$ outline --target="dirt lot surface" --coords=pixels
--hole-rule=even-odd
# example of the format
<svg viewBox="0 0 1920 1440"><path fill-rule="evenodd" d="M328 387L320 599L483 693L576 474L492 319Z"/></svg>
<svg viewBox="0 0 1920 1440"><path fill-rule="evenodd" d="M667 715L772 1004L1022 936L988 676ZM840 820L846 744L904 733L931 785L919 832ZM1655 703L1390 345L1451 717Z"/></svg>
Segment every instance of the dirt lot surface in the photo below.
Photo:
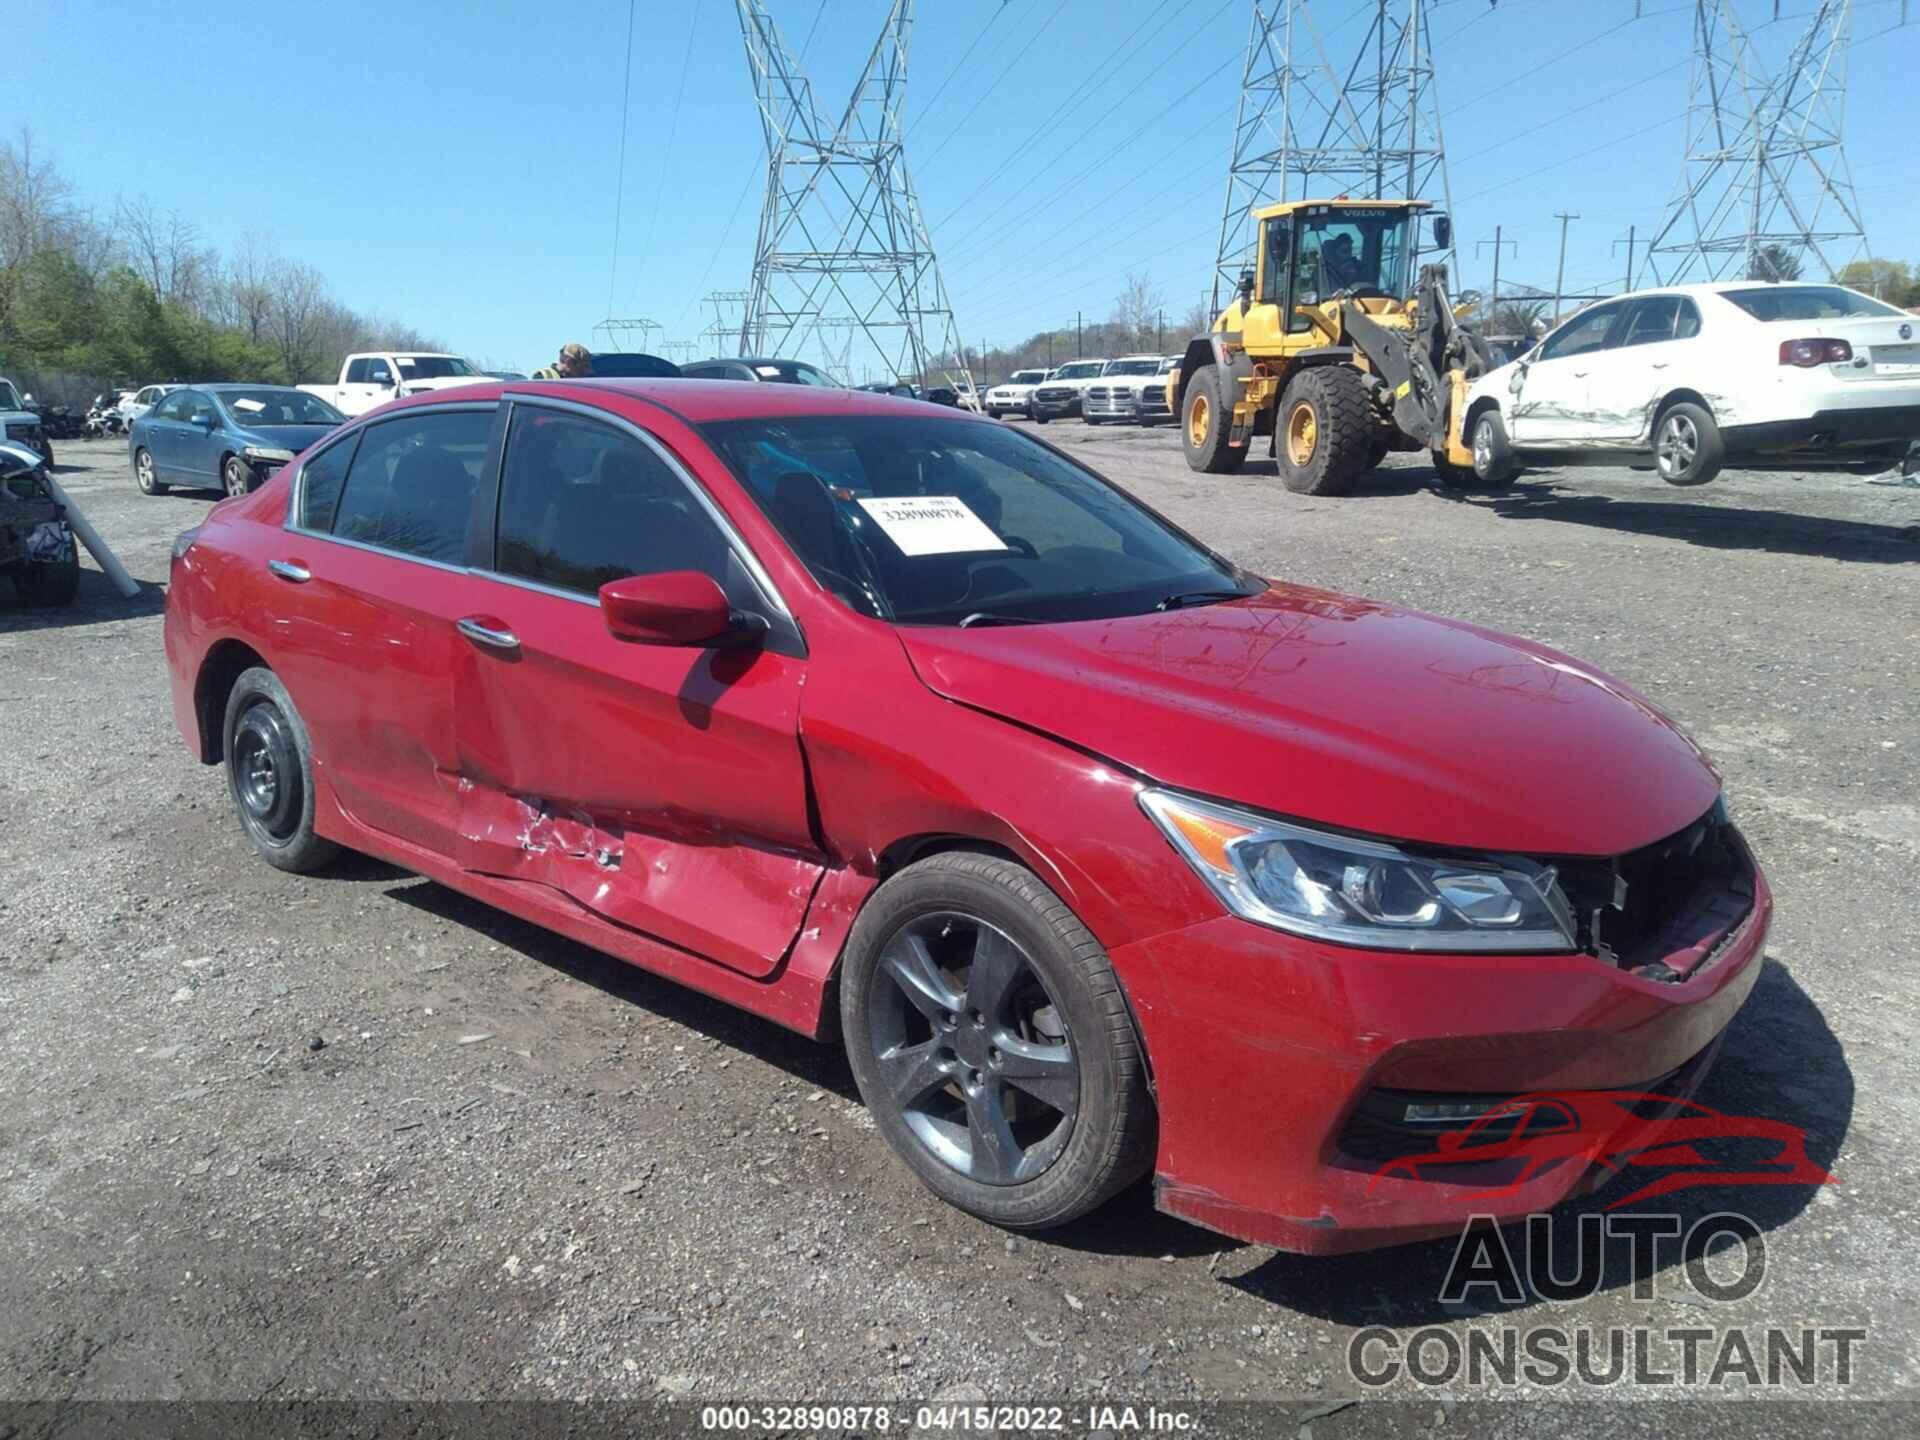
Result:
<svg viewBox="0 0 1920 1440"><path fill-rule="evenodd" d="M128 603L90 567L74 610L43 616L0 607L0 1398L370 1398L1287 1399L1294 1419L1365 1392L1347 1374L1347 1341L1362 1326L1492 1331L1502 1325L1864 1326L1852 1395L1920 1394L1920 1266L1915 1260L1920 793L1920 493L1841 475L1734 472L1695 492L1618 468L1534 475L1501 496L1442 494L1423 463L1397 461L1348 499L1289 496L1264 461L1229 479L1190 474L1170 433L1060 423L1044 432L1254 570L1474 620L1563 647L1627 679L1667 707L1713 754L1779 898L1766 969L1700 1099L1721 1109L1803 1125L1836 1186L1689 1191L1680 1212L1742 1211L1764 1229L1766 1281L1745 1301L1706 1302L1668 1256L1643 1300L1620 1262L1588 1299L1455 1306L1436 1298L1451 1245L1313 1261L1226 1241L1156 1214L1142 1190L1060 1234L1013 1239L935 1202L890 1155L861 1106L841 1056L387 867L361 860L320 878L287 877L255 860L232 817L221 773L197 766L173 728L160 649L168 546L216 497L137 495L118 443L67 443L58 475L144 586ZM1493 1406L1454 1415L1453 1396L1398 1382L1411 1407L1366 1402L1314 1421L1314 1435L1723 1433L1763 1427L1754 1406L1687 1407ZM1911 1434L1918 1411L1851 1409L1854 1435Z"/></svg>

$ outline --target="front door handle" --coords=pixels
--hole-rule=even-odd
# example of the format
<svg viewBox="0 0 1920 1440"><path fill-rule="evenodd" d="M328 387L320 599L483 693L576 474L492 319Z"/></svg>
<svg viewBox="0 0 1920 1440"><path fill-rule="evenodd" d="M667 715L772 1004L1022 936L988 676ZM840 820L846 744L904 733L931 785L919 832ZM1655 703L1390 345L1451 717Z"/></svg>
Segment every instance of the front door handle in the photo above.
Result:
<svg viewBox="0 0 1920 1440"><path fill-rule="evenodd" d="M267 561L267 568L274 576L293 583L305 583L311 579L311 572L305 565L295 560L280 560L276 559Z"/></svg>
<svg viewBox="0 0 1920 1440"><path fill-rule="evenodd" d="M504 650L516 650L519 646L517 636L500 621L490 616L468 616L456 621L456 628L460 633L476 643L492 648Z"/></svg>
<svg viewBox="0 0 1920 1440"><path fill-rule="evenodd" d="M1650 362L1649 368L1656 370L1663 370L1668 367L1668 362Z"/></svg>

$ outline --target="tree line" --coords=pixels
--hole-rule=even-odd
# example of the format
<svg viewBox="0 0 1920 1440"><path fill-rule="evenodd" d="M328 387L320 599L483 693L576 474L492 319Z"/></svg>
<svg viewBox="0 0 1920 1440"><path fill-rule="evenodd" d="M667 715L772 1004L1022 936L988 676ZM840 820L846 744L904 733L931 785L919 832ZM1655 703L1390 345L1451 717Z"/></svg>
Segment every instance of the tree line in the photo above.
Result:
<svg viewBox="0 0 1920 1440"><path fill-rule="evenodd" d="M357 312L334 297L317 268L280 254L267 237L250 233L226 254L206 243L189 216L142 197L118 199L104 215L85 203L77 187L24 129L15 140L0 141L0 372L85 377L92 386L241 379L293 383L333 378L347 352L370 348L441 349L439 342L393 319Z"/></svg>

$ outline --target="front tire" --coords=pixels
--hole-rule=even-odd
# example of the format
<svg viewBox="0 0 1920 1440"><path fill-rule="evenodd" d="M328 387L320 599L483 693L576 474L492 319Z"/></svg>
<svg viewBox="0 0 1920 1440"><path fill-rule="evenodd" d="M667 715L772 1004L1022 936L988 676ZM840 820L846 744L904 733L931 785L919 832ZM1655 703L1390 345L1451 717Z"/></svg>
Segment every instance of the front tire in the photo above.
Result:
<svg viewBox="0 0 1920 1440"><path fill-rule="evenodd" d="M1654 448L1656 468L1662 479L1675 486L1690 487L1707 483L1716 477L1725 464L1724 441L1712 416L1703 406L1690 402L1678 402L1663 411L1655 427Z"/></svg>
<svg viewBox="0 0 1920 1440"><path fill-rule="evenodd" d="M309 873L325 866L338 855L339 846L319 836L314 829L315 798L310 743L306 727L282 683L271 670L256 666L239 675L227 700L223 728L225 763L231 795L244 832L262 858L275 868L294 873Z"/></svg>
<svg viewBox="0 0 1920 1440"><path fill-rule="evenodd" d="M1473 475L1483 485L1497 487L1509 486L1517 475L1518 467L1513 459L1510 441L1498 409L1488 409L1475 418L1470 438L1473 461Z"/></svg>
<svg viewBox="0 0 1920 1440"><path fill-rule="evenodd" d="M1366 468L1375 435L1365 383L1358 370L1343 364L1328 364L1302 370L1293 377L1282 396L1276 426L1279 477L1291 492L1313 495L1346 494Z"/></svg>
<svg viewBox="0 0 1920 1440"><path fill-rule="evenodd" d="M224 493L231 498L240 498L251 492L254 487L254 471L238 455L228 455L222 464L222 478Z"/></svg>
<svg viewBox="0 0 1920 1440"><path fill-rule="evenodd" d="M134 468L137 488L145 496L163 496L169 493L171 487L157 479L157 471L150 451L143 446L135 451Z"/></svg>
<svg viewBox="0 0 1920 1440"><path fill-rule="evenodd" d="M856 1082L883 1135L927 1187L956 1207L1008 1228L1037 1229L1063 1224L1093 1209L1139 1177L1151 1165L1155 1128L1142 1053L1106 952L1059 898L1026 868L997 856L955 851L911 865L887 880L866 904L850 936L840 986L842 1029Z"/></svg>
<svg viewBox="0 0 1920 1440"><path fill-rule="evenodd" d="M1245 461L1247 447L1243 444L1237 447L1228 444L1232 421L1232 405L1228 387L1230 382L1218 365L1208 364L1197 369L1189 382L1182 401L1181 424L1183 449L1190 468L1201 473L1228 474L1237 472Z"/></svg>

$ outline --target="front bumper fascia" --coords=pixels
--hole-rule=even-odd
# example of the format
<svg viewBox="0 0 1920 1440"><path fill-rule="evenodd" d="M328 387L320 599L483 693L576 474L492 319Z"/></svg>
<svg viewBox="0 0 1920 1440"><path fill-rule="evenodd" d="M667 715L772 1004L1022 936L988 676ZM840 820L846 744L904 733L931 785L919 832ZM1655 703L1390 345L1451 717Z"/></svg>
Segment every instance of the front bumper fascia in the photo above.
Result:
<svg viewBox="0 0 1920 1440"><path fill-rule="evenodd" d="M1341 1253L1451 1236L1475 1213L1515 1219L1546 1210L1597 1182L1590 1172L1562 1163L1492 1200L1483 1184L1387 1175L1379 1163L1340 1150L1345 1123L1367 1095L1378 1089L1497 1096L1543 1091L1633 1089L1682 1070L1697 1084L1707 1057L1757 981L1773 900L1756 870L1753 907L1716 949L1678 984L1644 979L1586 954L1483 956L1370 952L1318 944L1226 916L1115 949L1111 958L1133 1002L1152 1068L1161 1120L1154 1192L1159 1209L1237 1238L1307 1255Z"/></svg>

